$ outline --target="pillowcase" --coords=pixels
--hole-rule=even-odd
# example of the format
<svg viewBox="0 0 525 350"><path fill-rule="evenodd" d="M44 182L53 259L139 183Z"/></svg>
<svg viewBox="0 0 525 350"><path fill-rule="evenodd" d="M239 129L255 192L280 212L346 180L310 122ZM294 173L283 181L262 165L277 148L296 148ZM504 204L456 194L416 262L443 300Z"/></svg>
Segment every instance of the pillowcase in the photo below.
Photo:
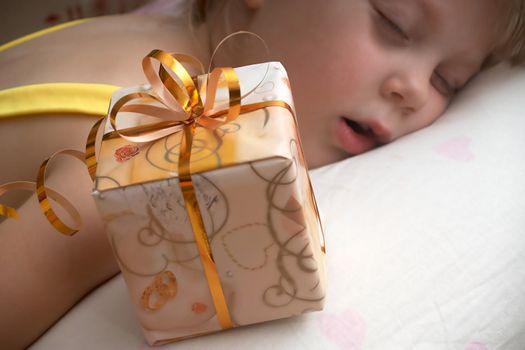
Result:
<svg viewBox="0 0 525 350"><path fill-rule="evenodd" d="M320 207L326 218L326 239L328 259L328 295L326 312L319 316L329 324L337 319L346 326L348 344L362 344L365 349L522 349L525 342L525 301L523 295L525 281L525 70L501 65L476 78L457 98L446 113L431 126L370 152L311 172ZM344 337L345 329L339 329L336 339Z"/></svg>

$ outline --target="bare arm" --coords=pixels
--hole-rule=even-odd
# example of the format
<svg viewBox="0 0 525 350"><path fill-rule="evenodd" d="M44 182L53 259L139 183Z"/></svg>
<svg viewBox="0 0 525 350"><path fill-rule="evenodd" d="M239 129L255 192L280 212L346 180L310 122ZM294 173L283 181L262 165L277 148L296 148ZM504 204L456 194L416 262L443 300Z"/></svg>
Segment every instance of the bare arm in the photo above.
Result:
<svg viewBox="0 0 525 350"><path fill-rule="evenodd" d="M72 237L66 237L56 232L40 213L35 194L19 207L20 220L9 219L0 222L0 275L3 280L0 295L0 348L23 348L33 342L77 302L94 288L118 272L118 267L112 255L102 224L90 195L92 185L84 165L75 159L57 158L48 177L48 184L62 193L79 209L84 223L81 231ZM193 47L195 38L171 18L157 18L127 15L106 17L53 33L12 48L0 54L0 89L33 83L60 82L104 83L122 86L133 85L145 82L140 64L142 57L154 48L191 53L205 61L207 45ZM0 163L2 167L0 183L16 180L34 180L39 165L48 155L61 148L81 149L94 118L77 116L54 116L50 115L13 118L0 121Z"/></svg>

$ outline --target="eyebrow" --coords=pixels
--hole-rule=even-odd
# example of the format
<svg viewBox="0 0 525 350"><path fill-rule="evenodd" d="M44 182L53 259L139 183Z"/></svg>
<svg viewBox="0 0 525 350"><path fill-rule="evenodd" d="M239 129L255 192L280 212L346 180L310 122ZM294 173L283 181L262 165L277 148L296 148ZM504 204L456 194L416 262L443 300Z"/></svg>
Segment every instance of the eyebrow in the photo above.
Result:
<svg viewBox="0 0 525 350"><path fill-rule="evenodd" d="M440 11L438 9L439 1L427 0L411 0L411 2L415 3L418 8L418 12L423 14L422 18L427 22L432 22L432 25L437 26L441 26L444 20L440 15Z"/></svg>
<svg viewBox="0 0 525 350"><path fill-rule="evenodd" d="M416 6L420 18L418 19L424 26L424 30L431 31L442 26L446 23L446 17L440 7L440 6L447 7L442 1L434 0L406 0L406 4L411 3ZM470 77L476 74L481 68L483 63L478 60L475 55L468 51L453 59L456 65L469 72Z"/></svg>

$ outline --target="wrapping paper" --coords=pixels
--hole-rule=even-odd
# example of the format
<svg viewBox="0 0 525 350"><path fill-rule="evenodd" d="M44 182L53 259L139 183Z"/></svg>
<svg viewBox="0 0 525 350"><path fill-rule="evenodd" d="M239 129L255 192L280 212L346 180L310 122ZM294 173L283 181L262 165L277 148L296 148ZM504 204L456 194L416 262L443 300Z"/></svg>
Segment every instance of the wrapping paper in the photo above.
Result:
<svg viewBox="0 0 525 350"><path fill-rule="evenodd" d="M324 240L317 210L301 149L294 114L286 108L268 107L244 114L215 130L197 128L191 153L191 173L200 211L233 325L238 326L287 317L322 308L325 294ZM149 143L135 144L118 137L108 129L100 151L94 197L106 224L107 233L129 289L132 301L148 342L154 344L221 330L207 278L204 272L192 229L186 212L177 174L177 163L182 133L176 133ZM256 87L255 91L242 100L243 104L280 99L293 106L288 81L283 67L278 62L235 69L244 92ZM143 121L139 118L127 127L140 126ZM266 79L257 85L263 75ZM117 93L112 103L119 98Z"/></svg>

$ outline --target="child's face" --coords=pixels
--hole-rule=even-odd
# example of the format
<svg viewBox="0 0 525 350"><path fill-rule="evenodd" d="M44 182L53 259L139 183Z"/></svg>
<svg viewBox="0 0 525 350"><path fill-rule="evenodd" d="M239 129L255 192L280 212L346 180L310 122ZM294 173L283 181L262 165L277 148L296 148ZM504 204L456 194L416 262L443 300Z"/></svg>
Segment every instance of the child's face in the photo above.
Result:
<svg viewBox="0 0 525 350"><path fill-rule="evenodd" d="M498 34L497 27L503 11L496 4L502 0L302 0L273 1L267 0L255 14L250 30L260 34L267 42L274 57L283 62L290 76L305 150L309 166L315 167L361 153L427 126L439 117L448 105L456 90L461 88L480 68Z"/></svg>

